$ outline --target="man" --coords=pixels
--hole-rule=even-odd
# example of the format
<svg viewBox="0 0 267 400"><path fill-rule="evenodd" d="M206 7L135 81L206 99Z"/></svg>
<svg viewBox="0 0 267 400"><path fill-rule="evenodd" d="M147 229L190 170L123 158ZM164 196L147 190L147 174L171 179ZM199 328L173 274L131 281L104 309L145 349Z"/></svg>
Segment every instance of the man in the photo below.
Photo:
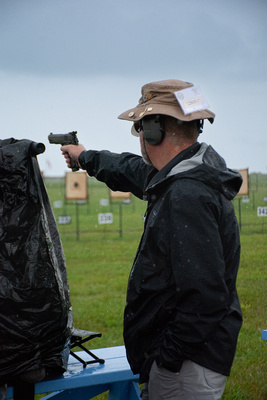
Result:
<svg viewBox="0 0 267 400"><path fill-rule="evenodd" d="M124 339L129 363L134 373L140 373L140 383L144 383L142 395L143 400L206 399L220 399L224 389L226 378L230 373L242 320L236 288L236 281L240 252L238 226L231 201L239 190L242 180L238 173L228 169L224 161L210 145L196 141L206 119L213 123L215 115L204 106L205 101L199 92L191 83L175 80L152 82L142 87L142 98L136 107L121 114L118 118L133 121L132 133L140 136L142 157L128 153L117 154L106 151L85 151L83 146L62 146L62 151L69 167L71 158L78 162L89 174L104 182L113 190L130 191L135 195L148 201L144 232L130 273L124 319ZM188 112L193 104L194 110Z"/></svg>

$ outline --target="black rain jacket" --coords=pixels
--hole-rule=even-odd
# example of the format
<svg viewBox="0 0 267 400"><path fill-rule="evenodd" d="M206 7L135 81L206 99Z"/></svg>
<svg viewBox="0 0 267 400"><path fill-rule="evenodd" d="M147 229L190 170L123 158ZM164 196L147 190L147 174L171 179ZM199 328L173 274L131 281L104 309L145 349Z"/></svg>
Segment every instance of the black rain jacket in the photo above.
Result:
<svg viewBox="0 0 267 400"><path fill-rule="evenodd" d="M204 143L197 143L179 154L160 171L146 165L141 157L128 153L117 154L106 151L84 151L79 158L80 163L89 174L104 182L113 190L130 191L135 195L148 201L144 232L130 273L124 319L124 337L128 361L134 373L140 373L140 383L147 381L150 368L153 360L168 370L178 372L184 360L188 359L205 367L225 375L229 375L235 353L238 335L242 322L242 317L236 289L236 280L240 255L240 246L238 225L231 201L239 191L242 181L240 174L227 168L225 162L212 147Z"/></svg>

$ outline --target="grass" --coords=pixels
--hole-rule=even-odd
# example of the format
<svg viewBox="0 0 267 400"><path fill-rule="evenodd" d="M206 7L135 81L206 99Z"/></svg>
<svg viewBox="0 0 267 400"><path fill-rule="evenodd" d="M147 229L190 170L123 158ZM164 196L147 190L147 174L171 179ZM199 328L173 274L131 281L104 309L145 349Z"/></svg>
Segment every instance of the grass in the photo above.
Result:
<svg viewBox="0 0 267 400"><path fill-rule="evenodd" d="M267 307L266 290L267 286L266 267L266 235L241 235L242 253L237 285L243 316L243 325L240 333L236 355L233 366L231 376L228 380L225 392L223 399L236 399L240 400L263 399L267 399L266 362L267 350L266 343L261 340L261 330L266 328L266 313Z"/></svg>
<svg viewBox="0 0 267 400"><path fill-rule="evenodd" d="M89 348L109 347L123 344L122 330L123 316L128 276L143 228L142 216L145 211L146 203L134 198L130 204L121 206L123 232L120 234L120 207L117 203L107 207L100 205L100 198L108 198L108 189L90 177L89 184L90 201L78 208L73 201L63 205L62 209L54 208L56 218L63 214L72 216L71 225L58 225L67 262L67 268L75 326L79 328L102 332L102 337L91 341ZM227 382L223 400L267 400L266 368L267 344L261 340L261 329L267 329L267 298L266 294L267 284L266 271L267 249L267 220L257 217L256 210L257 206L264 206L262 200L267 194L267 175L250 175L250 185L253 196L247 204L238 199L234 200L237 217L242 217L241 242L242 250L240 267L237 284L244 320L239 338L236 355L231 375ZM64 201L64 183L49 181L46 184L51 203L60 200ZM97 213L113 212L114 220L112 225L98 225ZM78 213L80 235L77 235L76 212ZM107 399L106 393L95 398L99 400Z"/></svg>

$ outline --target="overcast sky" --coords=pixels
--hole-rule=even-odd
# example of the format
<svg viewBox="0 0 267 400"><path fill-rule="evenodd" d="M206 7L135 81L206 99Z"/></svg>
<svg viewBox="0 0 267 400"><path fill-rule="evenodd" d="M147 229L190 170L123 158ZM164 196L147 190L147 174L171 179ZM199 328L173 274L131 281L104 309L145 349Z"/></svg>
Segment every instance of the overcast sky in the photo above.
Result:
<svg viewBox="0 0 267 400"><path fill-rule="evenodd" d="M45 144L46 152L38 157L41 170L48 176L63 175L67 169L58 146L49 144L47 138L49 133L65 133L77 129L79 141L89 149L106 149L117 152L128 151L140 154L138 139L130 135L131 122L117 120L120 113L136 105L141 94L141 86L149 82L166 79L179 79L195 83L201 87L216 117L213 126L206 122L200 140L211 144L225 159L229 167L235 169L249 168L250 172L267 173L267 146L265 113L267 109L267 0L261 0L96 0L0 0L0 120L1 138L31 139Z"/></svg>

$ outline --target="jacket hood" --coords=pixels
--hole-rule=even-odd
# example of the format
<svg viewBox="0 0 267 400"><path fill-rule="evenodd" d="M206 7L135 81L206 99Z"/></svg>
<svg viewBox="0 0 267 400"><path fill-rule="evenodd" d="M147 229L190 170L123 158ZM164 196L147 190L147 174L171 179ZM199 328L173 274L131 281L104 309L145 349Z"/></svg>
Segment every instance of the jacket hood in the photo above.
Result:
<svg viewBox="0 0 267 400"><path fill-rule="evenodd" d="M181 153L170 162L173 163L177 157L177 162L170 170L169 167L164 180L171 177L176 179L187 178L197 180L202 182L221 192L227 199L232 200L239 191L242 183L242 177L238 172L227 168L225 161L211 146L203 142L200 146L198 151L190 158L183 159L179 162L179 156ZM153 179L155 185L149 185L148 190L162 181L162 178L156 182L157 179ZM162 169L159 173L163 172Z"/></svg>

